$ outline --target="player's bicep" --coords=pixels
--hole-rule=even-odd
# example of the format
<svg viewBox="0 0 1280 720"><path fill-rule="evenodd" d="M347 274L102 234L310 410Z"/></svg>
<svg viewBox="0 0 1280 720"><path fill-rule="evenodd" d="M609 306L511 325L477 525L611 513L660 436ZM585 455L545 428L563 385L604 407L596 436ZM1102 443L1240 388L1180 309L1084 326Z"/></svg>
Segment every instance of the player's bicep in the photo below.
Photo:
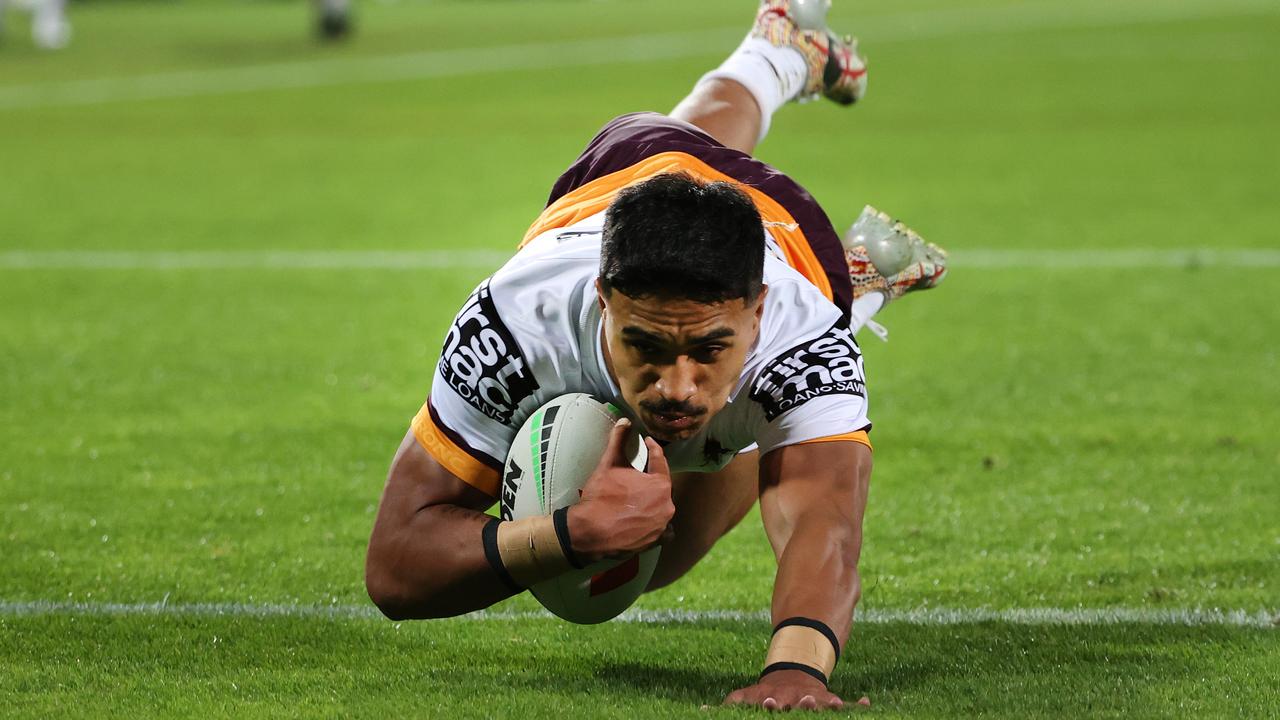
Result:
<svg viewBox="0 0 1280 720"><path fill-rule="evenodd" d="M445 504L479 510L484 510L493 504L497 498L480 490L457 476L425 449L411 429L402 441L392 462L383 496L383 507L390 505L399 511L410 515L427 506Z"/></svg>
<svg viewBox="0 0 1280 720"><path fill-rule="evenodd" d="M412 421L411 433L423 450L452 475L485 494L494 497L498 496L502 463L498 458L509 444L513 431L507 426L493 423L459 402L458 398L448 390L438 393L433 386L433 393Z"/></svg>

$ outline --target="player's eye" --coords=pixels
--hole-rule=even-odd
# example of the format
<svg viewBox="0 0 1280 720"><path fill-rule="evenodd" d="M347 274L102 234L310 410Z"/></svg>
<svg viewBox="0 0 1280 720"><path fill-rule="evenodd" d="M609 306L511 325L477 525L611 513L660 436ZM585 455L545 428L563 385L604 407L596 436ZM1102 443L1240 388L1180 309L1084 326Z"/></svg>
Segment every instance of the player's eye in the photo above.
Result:
<svg viewBox="0 0 1280 720"><path fill-rule="evenodd" d="M628 341L626 344L637 354L646 358L655 358L662 354L662 350L658 346L651 343L640 341Z"/></svg>
<svg viewBox="0 0 1280 720"><path fill-rule="evenodd" d="M690 357L700 363L707 364L716 362L719 357L726 347L722 345L710 345L696 348L690 352Z"/></svg>

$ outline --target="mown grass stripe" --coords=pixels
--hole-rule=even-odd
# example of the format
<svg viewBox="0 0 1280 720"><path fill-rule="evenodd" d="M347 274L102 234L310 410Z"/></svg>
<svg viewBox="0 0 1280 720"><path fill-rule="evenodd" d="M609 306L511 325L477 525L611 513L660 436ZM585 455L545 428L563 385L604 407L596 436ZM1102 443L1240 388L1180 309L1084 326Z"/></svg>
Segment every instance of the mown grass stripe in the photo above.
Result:
<svg viewBox="0 0 1280 720"><path fill-rule="evenodd" d="M274 63L207 70L96 78L59 82L0 85L0 110L10 110L203 96L271 90L298 89L552 69L615 63L630 63L715 55L725 52L746 31L746 17L742 25L689 32L647 34L573 41L467 48L366 57ZM1211 17L1276 12L1274 0L1173 0L1121 3L1095 1L1060 5L1029 3L990 8L914 11L864 17L854 29L868 44L915 41L933 38L1060 29L1119 26L1191 20Z"/></svg>
<svg viewBox="0 0 1280 720"><path fill-rule="evenodd" d="M104 251L88 250L36 251L16 250L0 252L0 269L17 270L83 269L94 270L225 270L252 269L328 270L369 269L402 270L478 268L495 268L509 260L514 251L451 251L350 251L334 250L202 251Z"/></svg>
<svg viewBox="0 0 1280 720"><path fill-rule="evenodd" d="M0 270L302 270L411 270L496 269L509 260L515 250L433 251L288 250L268 251L93 251L85 250L39 251L15 250L0 252ZM1057 269L1232 268L1280 268L1280 248L1185 248L1181 249L1105 248L1101 249L972 249L955 251L950 257L953 269Z"/></svg>
<svg viewBox="0 0 1280 720"><path fill-rule="evenodd" d="M1175 608L1167 609L1114 607L1110 608L1029 608L995 609L969 608L868 609L858 611L856 622L870 624L947 625L988 623L1041 626L1155 625L1244 627L1280 630L1280 610L1229 610L1214 608ZM340 604L312 605L230 603L103 603L60 601L0 601L0 617L67 615L98 617L160 616L177 617L289 617L351 619L378 619L382 617L373 606ZM613 622L640 623L770 622L768 611L712 610L647 610L631 609ZM555 619L549 613L541 611L481 611L454 619L467 622Z"/></svg>

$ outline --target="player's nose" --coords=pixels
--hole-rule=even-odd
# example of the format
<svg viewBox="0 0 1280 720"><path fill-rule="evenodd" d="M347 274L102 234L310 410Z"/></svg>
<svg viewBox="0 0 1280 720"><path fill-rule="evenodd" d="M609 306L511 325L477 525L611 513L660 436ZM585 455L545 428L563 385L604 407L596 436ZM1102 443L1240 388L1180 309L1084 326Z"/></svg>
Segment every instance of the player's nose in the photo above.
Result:
<svg viewBox="0 0 1280 720"><path fill-rule="evenodd" d="M666 400L677 402L684 402L690 400L697 393L696 363L682 355L673 363L667 366L660 374L655 384L655 390Z"/></svg>

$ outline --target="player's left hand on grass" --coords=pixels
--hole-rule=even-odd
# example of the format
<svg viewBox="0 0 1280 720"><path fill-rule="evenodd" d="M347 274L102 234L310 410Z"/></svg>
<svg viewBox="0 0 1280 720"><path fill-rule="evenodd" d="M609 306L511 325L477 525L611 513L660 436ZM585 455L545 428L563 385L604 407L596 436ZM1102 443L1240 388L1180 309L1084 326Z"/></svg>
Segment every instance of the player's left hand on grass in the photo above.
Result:
<svg viewBox="0 0 1280 720"><path fill-rule="evenodd" d="M833 710L845 707L845 702L808 674L794 670L779 670L766 675L753 685L732 692L725 699L725 705L740 705L760 707L767 710L783 711L788 710ZM861 697L856 704L860 706L870 706L868 697Z"/></svg>

